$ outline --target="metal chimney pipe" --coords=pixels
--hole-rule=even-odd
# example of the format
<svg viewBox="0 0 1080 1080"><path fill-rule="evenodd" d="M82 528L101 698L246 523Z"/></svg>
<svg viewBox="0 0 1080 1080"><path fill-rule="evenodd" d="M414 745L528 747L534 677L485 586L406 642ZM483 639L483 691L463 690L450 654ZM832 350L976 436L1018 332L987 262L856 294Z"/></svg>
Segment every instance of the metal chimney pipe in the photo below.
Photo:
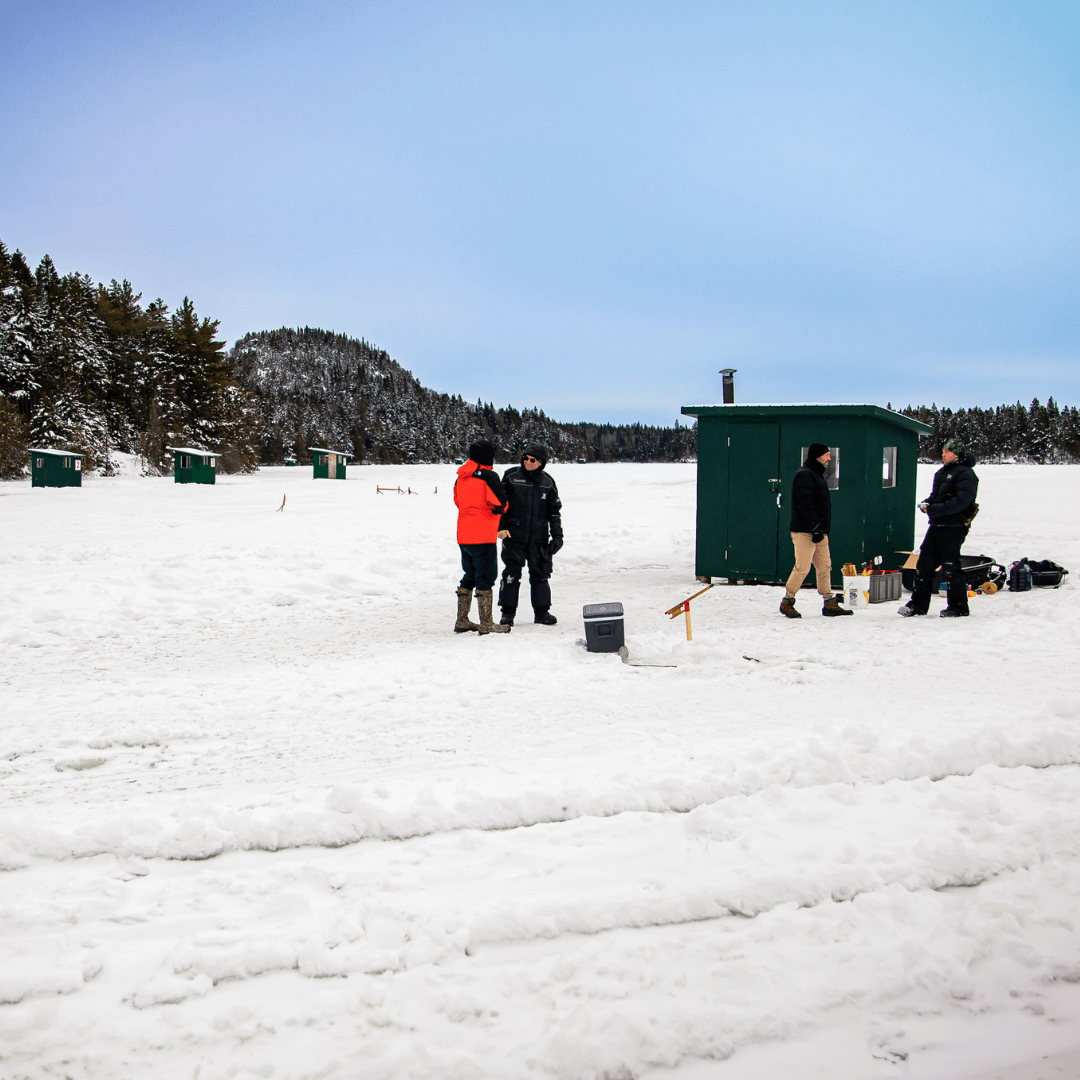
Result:
<svg viewBox="0 0 1080 1080"><path fill-rule="evenodd" d="M723 379L723 404L732 404L735 402L734 389L734 373L738 370L731 368L719 369Z"/></svg>

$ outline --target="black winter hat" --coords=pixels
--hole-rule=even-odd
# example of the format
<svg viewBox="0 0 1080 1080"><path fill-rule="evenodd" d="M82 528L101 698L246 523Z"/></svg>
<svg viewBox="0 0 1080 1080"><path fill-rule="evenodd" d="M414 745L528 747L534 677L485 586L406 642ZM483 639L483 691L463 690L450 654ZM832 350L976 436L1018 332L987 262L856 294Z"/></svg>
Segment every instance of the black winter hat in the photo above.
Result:
<svg viewBox="0 0 1080 1080"><path fill-rule="evenodd" d="M816 460L830 450L830 446L818 442L814 442L809 447L807 453L807 460Z"/></svg>
<svg viewBox="0 0 1080 1080"><path fill-rule="evenodd" d="M485 440L477 443L471 444L469 448L469 459L479 465L490 467L494 464L495 453L495 449L493 445Z"/></svg>
<svg viewBox="0 0 1080 1080"><path fill-rule="evenodd" d="M548 459L548 452L546 447L541 444L529 444L524 451L522 457L529 456L536 458L541 464L541 466L546 466Z"/></svg>

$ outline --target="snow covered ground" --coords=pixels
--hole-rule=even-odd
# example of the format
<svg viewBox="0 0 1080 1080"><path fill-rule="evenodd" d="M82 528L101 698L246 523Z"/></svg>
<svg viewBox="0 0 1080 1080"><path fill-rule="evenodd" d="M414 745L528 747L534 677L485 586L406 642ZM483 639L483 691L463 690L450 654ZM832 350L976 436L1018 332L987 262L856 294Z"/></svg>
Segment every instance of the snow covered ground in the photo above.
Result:
<svg viewBox="0 0 1080 1080"><path fill-rule="evenodd" d="M553 579L557 628L522 622L507 636L452 635L458 565L449 466L354 467L347 482L312 482L309 469L274 468L200 488L133 476L88 479L80 491L0 484L0 1078L224 1078L754 1080L1039 1080L1080 1075L1080 702L1077 695L1080 619L1076 588L973 598L970 620L898 619L893 603L826 621L808 591L797 624L778 616L779 588L717 588L694 603L694 642L662 612L693 590L694 465L555 466L568 538ZM981 465L981 512L966 548L1006 562L1025 554L1080 567L1080 468ZM622 600L632 657L676 668L632 667L582 649L581 604ZM376 484L411 486L416 495L376 494Z"/></svg>

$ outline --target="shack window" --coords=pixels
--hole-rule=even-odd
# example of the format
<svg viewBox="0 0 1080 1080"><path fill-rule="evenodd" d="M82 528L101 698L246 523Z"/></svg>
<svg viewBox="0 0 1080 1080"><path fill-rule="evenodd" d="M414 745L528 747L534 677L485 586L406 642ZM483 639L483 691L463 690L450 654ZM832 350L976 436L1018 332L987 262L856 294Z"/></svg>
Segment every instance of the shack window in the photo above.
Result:
<svg viewBox="0 0 1080 1080"><path fill-rule="evenodd" d="M71 458L65 456L63 460L63 468L71 468Z"/></svg>
<svg viewBox="0 0 1080 1080"><path fill-rule="evenodd" d="M180 468L185 469L191 469L191 455L185 454L180 454Z"/></svg>
<svg viewBox="0 0 1080 1080"><path fill-rule="evenodd" d="M329 462L329 456L325 454L320 455L320 466L328 466Z"/></svg>
<svg viewBox="0 0 1080 1080"><path fill-rule="evenodd" d="M839 447L832 446L828 448L831 453L831 459L825 469L824 478L830 489L839 489ZM809 446L803 446L800 453L800 466L805 462L809 452Z"/></svg>
<svg viewBox="0 0 1080 1080"><path fill-rule="evenodd" d="M44 468L44 457L39 457L35 459L35 468L40 469Z"/></svg>
<svg viewBox="0 0 1080 1080"><path fill-rule="evenodd" d="M896 486L896 463L897 447L893 446L885 446L883 450L882 483L882 488L892 488Z"/></svg>

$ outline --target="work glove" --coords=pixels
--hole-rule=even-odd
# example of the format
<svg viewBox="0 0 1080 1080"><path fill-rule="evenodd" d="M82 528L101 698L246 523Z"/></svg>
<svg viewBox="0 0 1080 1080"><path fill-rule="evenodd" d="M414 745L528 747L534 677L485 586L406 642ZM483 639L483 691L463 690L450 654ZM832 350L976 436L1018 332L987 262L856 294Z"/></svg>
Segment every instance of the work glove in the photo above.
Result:
<svg viewBox="0 0 1080 1080"><path fill-rule="evenodd" d="M552 538L549 543L548 548L548 552L549 556L554 556L562 547L564 542L562 538L558 537L559 538Z"/></svg>
<svg viewBox="0 0 1080 1080"><path fill-rule="evenodd" d="M812 541L816 544L821 542L824 538L826 534L822 530L818 529L812 532Z"/></svg>

